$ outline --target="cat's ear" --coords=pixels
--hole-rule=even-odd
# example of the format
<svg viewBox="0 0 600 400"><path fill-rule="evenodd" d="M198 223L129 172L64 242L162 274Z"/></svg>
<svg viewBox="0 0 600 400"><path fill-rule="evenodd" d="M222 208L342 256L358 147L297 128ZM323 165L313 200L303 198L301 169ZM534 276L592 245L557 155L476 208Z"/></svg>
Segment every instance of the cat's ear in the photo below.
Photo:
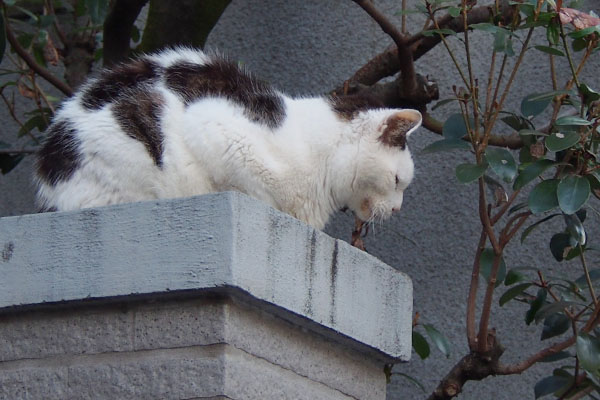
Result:
<svg viewBox="0 0 600 400"><path fill-rule="evenodd" d="M407 109L396 112L387 118L381 128L382 133L379 138L379 141L386 145L394 147L399 147L404 150L406 146L406 138L421 125L422 117L419 111L408 109Z"/></svg>

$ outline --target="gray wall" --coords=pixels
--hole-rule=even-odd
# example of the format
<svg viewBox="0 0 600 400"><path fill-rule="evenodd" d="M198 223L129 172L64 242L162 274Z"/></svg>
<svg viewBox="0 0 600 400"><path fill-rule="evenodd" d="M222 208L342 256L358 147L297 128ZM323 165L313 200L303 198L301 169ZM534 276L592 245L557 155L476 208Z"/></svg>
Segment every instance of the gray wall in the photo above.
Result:
<svg viewBox="0 0 600 400"><path fill-rule="evenodd" d="M416 377L431 391L437 382L466 351L464 320L466 295L479 227L476 212L475 185L460 185L454 177L454 166L469 159L461 153L421 154L419 150L439 138L423 129L410 139L409 144L415 156L416 178L406 194L405 205L399 214L370 233L366 243L370 252L389 264L407 273L413 278L415 294L414 305L424 323L432 323L446 334L455 346L449 359L434 350L430 359L422 361L414 354L411 363L397 366L394 370ZM389 45L390 41L351 0L267 0L234 0L209 38L208 46L222 51L243 62L252 70L285 91L304 95L325 92L340 84L368 59ZM503 358L506 362L519 360L539 347L540 326L525 326L523 319L525 306L510 304L494 312L492 322L507 350ZM533 384L541 378L551 373L552 365L542 365L514 378L501 377L489 378L482 383L469 382L460 398L467 399L483 398L500 399L533 398ZM576 269L577 264L567 265L556 263L550 256L547 243L553 232L561 228L559 223L553 229L542 229L523 246L516 241L509 250L507 260L508 268L527 265L541 267L549 274ZM26 162L10 175L0 177L0 215L13 215L33 211L32 192L29 180L31 164ZM534 51L525 59L526 70L516 85L509 107L516 109L522 97L529 92L549 90L549 76L544 57ZM441 46L419 60L417 70L438 80L442 99L449 96L453 84L460 84L450 59ZM388 399L409 399L426 398L425 394L401 378L394 377ZM485 81L485 66L490 58L488 37L476 37L473 55L480 80ZM336 237L349 239L353 221L350 215L340 215L327 227L326 232ZM592 246L598 247L598 215L590 215L587 225ZM389 15L400 8L400 1L380 0L375 4ZM597 86L600 67L596 62L587 67L586 76L593 77ZM590 264L598 266L599 254L590 253ZM588 1L588 6L599 10L597 1ZM566 66L560 65L561 76L567 76ZM455 111L448 108L441 110L440 116ZM414 31L423 23L418 16ZM11 129L1 135L12 135Z"/></svg>

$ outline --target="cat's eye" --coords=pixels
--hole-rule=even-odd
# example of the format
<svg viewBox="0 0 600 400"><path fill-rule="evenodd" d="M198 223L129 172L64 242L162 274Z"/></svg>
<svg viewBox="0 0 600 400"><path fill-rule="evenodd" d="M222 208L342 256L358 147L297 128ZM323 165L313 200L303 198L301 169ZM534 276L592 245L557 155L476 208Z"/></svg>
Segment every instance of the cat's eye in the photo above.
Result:
<svg viewBox="0 0 600 400"><path fill-rule="evenodd" d="M398 176L395 176L395 184L397 188L399 184L399 180Z"/></svg>

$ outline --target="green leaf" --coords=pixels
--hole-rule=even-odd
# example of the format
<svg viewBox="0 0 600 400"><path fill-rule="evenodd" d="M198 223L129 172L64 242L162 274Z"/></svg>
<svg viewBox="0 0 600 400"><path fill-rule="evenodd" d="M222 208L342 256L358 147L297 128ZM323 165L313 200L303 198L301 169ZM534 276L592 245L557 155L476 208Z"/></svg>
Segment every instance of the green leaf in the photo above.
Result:
<svg viewBox="0 0 600 400"><path fill-rule="evenodd" d="M138 27L135 25L133 25L132 28L130 36L132 41L135 43L137 43L140 41L141 37L140 31Z"/></svg>
<svg viewBox="0 0 600 400"><path fill-rule="evenodd" d="M576 351L581 367L593 377L597 381L600 376L600 341L595 337L586 333L580 333L577 338L576 345Z"/></svg>
<svg viewBox="0 0 600 400"><path fill-rule="evenodd" d="M436 35L456 35L456 32L450 29L434 29L432 30L426 30L421 32L424 36L428 37Z"/></svg>
<svg viewBox="0 0 600 400"><path fill-rule="evenodd" d="M594 101L600 100L600 93L597 92L592 89L588 86L586 84L582 83L579 87L580 93L583 95L585 104L589 106L590 103Z"/></svg>
<svg viewBox="0 0 600 400"><path fill-rule="evenodd" d="M542 332L540 340L544 340L550 338L560 335L570 329L571 323L569 318L563 314L556 313L558 314L552 314L545 318Z"/></svg>
<svg viewBox="0 0 600 400"><path fill-rule="evenodd" d="M467 142L459 139L444 139L432 143L424 148L422 151L423 154L439 152L443 151L460 150L467 150L471 149L471 145Z"/></svg>
<svg viewBox="0 0 600 400"><path fill-rule="evenodd" d="M448 14L455 18L459 16L461 13L461 8L457 7L449 7L448 10Z"/></svg>
<svg viewBox="0 0 600 400"><path fill-rule="evenodd" d="M518 267L510 269L507 273L504 281L504 285L509 286L522 281L530 279L523 273L520 271L537 271L537 269L532 267Z"/></svg>
<svg viewBox="0 0 600 400"><path fill-rule="evenodd" d="M447 98L449 99L444 99L437 102L431 109L432 111L447 104L457 101L459 100L456 98Z"/></svg>
<svg viewBox="0 0 600 400"><path fill-rule="evenodd" d="M412 335L412 346L415 351L420 357L422 359L426 359L430 354L430 347L426 339L420 333L413 330Z"/></svg>
<svg viewBox="0 0 600 400"><path fill-rule="evenodd" d="M487 163L480 165L466 163L460 164L456 167L456 175L459 182L467 184L476 180L484 174L487 169L488 165Z"/></svg>
<svg viewBox="0 0 600 400"><path fill-rule="evenodd" d="M572 47L575 52L578 52L583 50L587 48L587 44L588 44L587 40L584 38L577 38L572 41Z"/></svg>
<svg viewBox="0 0 600 400"><path fill-rule="evenodd" d="M5 51L6 43L5 26L4 13L0 13L0 61L2 61Z"/></svg>
<svg viewBox="0 0 600 400"><path fill-rule="evenodd" d="M503 148L488 147L485 153L485 157L492 169L500 178L506 182L511 182L517 174L517 168L516 163L511 153L507 150Z"/></svg>
<svg viewBox="0 0 600 400"><path fill-rule="evenodd" d="M555 46L559 44L559 27L557 23L556 22L552 22L548 25L546 33L547 39L550 44Z"/></svg>
<svg viewBox="0 0 600 400"><path fill-rule="evenodd" d="M536 313L535 320L536 324L545 319L549 316L554 315L558 313L562 313L566 307L572 306L574 305L578 305L578 303L571 301L562 300L557 302L546 304L540 308L540 310Z"/></svg>
<svg viewBox="0 0 600 400"><path fill-rule="evenodd" d="M446 337L439 332L436 328L428 324L423 325L427 333L430 338L439 350L447 357L450 355L451 347L449 342Z"/></svg>
<svg viewBox="0 0 600 400"><path fill-rule="evenodd" d="M462 114L458 113L457 114L453 114L445 121L442 129L442 133L444 138L449 140L456 139L460 139L468 134L464 119Z"/></svg>
<svg viewBox="0 0 600 400"><path fill-rule="evenodd" d="M542 113L548 106L551 102L553 98L544 98L535 100L531 100L537 98L540 94L531 94L522 99L521 105L521 114L526 118L530 119Z"/></svg>
<svg viewBox="0 0 600 400"><path fill-rule="evenodd" d="M527 289L531 286L532 286L532 283L524 283L517 285L509 289L500 297L499 301L499 305L502 306L508 302L509 301L520 295Z"/></svg>
<svg viewBox="0 0 600 400"><path fill-rule="evenodd" d="M561 232L552 236L550 243L550 249L552 254L557 261L563 261L567 255L570 250L578 244L569 233L565 232Z"/></svg>
<svg viewBox="0 0 600 400"><path fill-rule="evenodd" d="M31 18L31 22L37 24L39 20L39 17L26 8L18 6L15 6L16 9L25 14Z"/></svg>
<svg viewBox="0 0 600 400"><path fill-rule="evenodd" d="M530 128L530 122L526 119L519 116L515 114L510 113L511 115L501 118L502 123L503 122L516 131L519 131L525 129Z"/></svg>
<svg viewBox="0 0 600 400"><path fill-rule="evenodd" d="M536 45L538 46L534 46L536 49L545 53L558 56L565 56L564 52L559 49L555 47Z"/></svg>
<svg viewBox="0 0 600 400"><path fill-rule="evenodd" d="M554 161L546 159L539 159L528 166L518 175L513 186L513 189L516 190L520 189L538 177L542 174L549 168L555 165Z"/></svg>
<svg viewBox="0 0 600 400"><path fill-rule="evenodd" d="M489 282L495 256L493 250L489 248L483 249L480 259L480 274L483 279L487 282ZM500 263L497 274L496 279L495 287L497 287L504 281L506 274L506 266L505 262L503 258L501 258Z"/></svg>
<svg viewBox="0 0 600 400"><path fill-rule="evenodd" d="M541 100L547 98L551 99L558 95L568 94L572 94L570 90L553 90L555 91L551 91L538 94L531 98L530 100L533 101Z"/></svg>
<svg viewBox="0 0 600 400"><path fill-rule="evenodd" d="M587 279L585 275L586 274L583 274L575 280L575 284L580 288L587 288L588 286ZM594 282L600 279L600 269L594 269L588 272L593 286Z"/></svg>
<svg viewBox="0 0 600 400"><path fill-rule="evenodd" d="M19 154L0 154L0 171L2 174L6 174L13 170L23 159L25 155Z"/></svg>
<svg viewBox="0 0 600 400"><path fill-rule="evenodd" d="M535 399L537 399L554 393L566 386L571 384L571 380L569 378L561 376L549 376L537 382L534 387L534 391Z"/></svg>
<svg viewBox="0 0 600 400"><path fill-rule="evenodd" d="M34 129L37 128L39 132L44 132L47 127L46 120L40 115L35 115L25 122L18 132L18 137L22 137L30 132Z"/></svg>
<svg viewBox="0 0 600 400"><path fill-rule="evenodd" d="M518 134L521 136L548 136L548 134L534 130L528 129L522 129L518 131Z"/></svg>
<svg viewBox="0 0 600 400"><path fill-rule="evenodd" d="M545 300L547 295L547 290L544 288L540 288L537 293L536 299L530 302L530 309L527 311L525 319L526 324L529 325L532 323L535 318L536 313L538 312L541 307L545 304Z"/></svg>
<svg viewBox="0 0 600 400"><path fill-rule="evenodd" d="M502 52L509 56L514 56L514 52L512 44L512 37L510 32L506 29L499 29L494 35L494 50L499 53Z"/></svg>
<svg viewBox="0 0 600 400"><path fill-rule="evenodd" d="M551 179L540 182L530 193L528 200L528 204L531 211L535 214L541 213L559 207L558 198L556 193L558 185L560 181L556 179Z"/></svg>
<svg viewBox="0 0 600 400"><path fill-rule="evenodd" d="M591 191L590 185L588 180L582 177L575 175L568 175L561 180L557 187L557 195L560 208L567 214L573 214L583 206L587 201L590 195Z"/></svg>
<svg viewBox="0 0 600 400"><path fill-rule="evenodd" d="M526 208L528 207L528 203L526 202L521 202L519 203L518 203L514 206L510 208L508 214L510 215L516 212Z"/></svg>
<svg viewBox="0 0 600 400"><path fill-rule="evenodd" d="M553 214L551 215L546 217L534 223L526 228L521 235L521 243L523 243L530 233L534 230L541 224L557 216L561 215L563 214Z"/></svg>
<svg viewBox="0 0 600 400"><path fill-rule="evenodd" d="M600 34L600 29L596 26L592 26L583 29L571 32L568 34L570 37L575 39L584 37L594 33Z"/></svg>
<svg viewBox="0 0 600 400"><path fill-rule="evenodd" d="M103 23L108 11L109 0L85 0L85 5L89 14L91 20L94 25L99 25Z"/></svg>
<svg viewBox="0 0 600 400"><path fill-rule="evenodd" d="M572 357L571 353L567 351L560 351L560 352L553 354L551 354L541 359L540 362L553 362L562 360L568 358Z"/></svg>
<svg viewBox="0 0 600 400"><path fill-rule="evenodd" d="M557 119L554 124L557 126L585 126L590 125L593 123L592 122L582 118L574 116L565 116Z"/></svg>
<svg viewBox="0 0 600 400"><path fill-rule="evenodd" d="M565 223L566 221L568 231L571 235L577 242L583 246L586 244L586 234L585 229L582 222L577 214L571 214L569 215L564 215Z"/></svg>
<svg viewBox="0 0 600 400"><path fill-rule="evenodd" d="M567 149L579 142L580 138L579 133L575 132L565 132L563 133L559 132L555 132L546 138L545 143L547 149L551 151L556 152Z"/></svg>

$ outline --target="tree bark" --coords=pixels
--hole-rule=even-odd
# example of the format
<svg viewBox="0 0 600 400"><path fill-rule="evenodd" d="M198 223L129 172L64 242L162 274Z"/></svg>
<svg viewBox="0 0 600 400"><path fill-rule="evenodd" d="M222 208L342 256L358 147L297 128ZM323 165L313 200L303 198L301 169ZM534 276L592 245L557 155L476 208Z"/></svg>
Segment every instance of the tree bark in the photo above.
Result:
<svg viewBox="0 0 600 400"><path fill-rule="evenodd" d="M120 62L128 58L130 54L130 47L131 33L134 23L143 7L150 0L116 0L105 20L104 25L104 44L103 57L104 66L110 66Z"/></svg>
<svg viewBox="0 0 600 400"><path fill-rule="evenodd" d="M144 52L151 52L166 46L182 45L203 48L209 34L230 2L230 0L180 0L175 3L169 0L150 0L150 7L146 26L141 43L140 50Z"/></svg>

